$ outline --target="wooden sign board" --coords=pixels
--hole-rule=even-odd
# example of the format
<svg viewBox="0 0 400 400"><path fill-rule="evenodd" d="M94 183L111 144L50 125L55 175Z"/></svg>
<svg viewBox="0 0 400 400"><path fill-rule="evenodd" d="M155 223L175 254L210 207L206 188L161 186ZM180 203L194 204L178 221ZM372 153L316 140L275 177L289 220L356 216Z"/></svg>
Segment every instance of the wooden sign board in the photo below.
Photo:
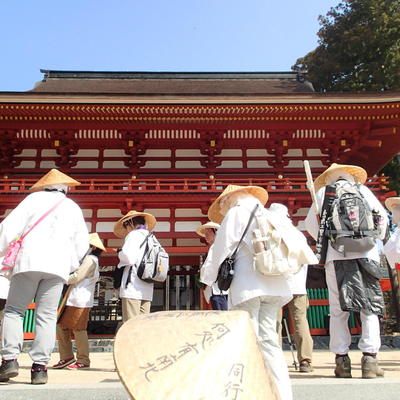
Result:
<svg viewBox="0 0 400 400"><path fill-rule="evenodd" d="M133 400L220 400L278 400L279 396L270 371L264 363L263 357L247 311L167 311L138 316L131 319L121 326L116 336L114 348L114 360L120 378Z"/></svg>

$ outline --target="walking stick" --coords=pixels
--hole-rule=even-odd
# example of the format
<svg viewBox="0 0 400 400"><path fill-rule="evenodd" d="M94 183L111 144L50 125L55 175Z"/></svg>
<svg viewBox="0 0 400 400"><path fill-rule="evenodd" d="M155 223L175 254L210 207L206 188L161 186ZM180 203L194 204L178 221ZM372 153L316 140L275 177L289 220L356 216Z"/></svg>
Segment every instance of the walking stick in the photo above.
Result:
<svg viewBox="0 0 400 400"><path fill-rule="evenodd" d="M61 317L62 313L63 312L67 301L73 285L69 285L58 307L57 312L57 323Z"/></svg>
<svg viewBox="0 0 400 400"><path fill-rule="evenodd" d="M294 353L294 347L293 342L292 342L290 333L288 328L287 323L285 318L283 318L283 323L285 327L286 333L293 359L293 364L297 372L298 368L296 360Z"/></svg>
<svg viewBox="0 0 400 400"><path fill-rule="evenodd" d="M60 319L63 312L70 293L72 289L75 285L69 285L66 290L62 299L58 307L57 312L57 321L58 323ZM81 267L81 265L85 258L90 252L92 248L90 245L89 247L85 254L82 258L79 263Z"/></svg>
<svg viewBox="0 0 400 400"><path fill-rule="evenodd" d="M313 267L320 268L324 267L328 248L328 241L326 236L325 238L325 231L326 227L327 219L329 215L331 205L333 201L336 196L336 190L334 185L326 185L325 195L322 206L322 210L320 210L317 200L315 190L314 183L312 177L310 166L308 160L304 160L303 162L307 178L307 186L309 190L316 213L317 222L319 226L317 238L316 243L316 255L320 263L310 266Z"/></svg>
<svg viewBox="0 0 400 400"><path fill-rule="evenodd" d="M311 171L310 167L309 162L308 160L304 160L303 162L306 175L307 179L306 184L309 191L312 199L312 204L313 202L316 211L316 215L318 220L318 224L320 221L320 212L318 204L316 197L315 189Z"/></svg>

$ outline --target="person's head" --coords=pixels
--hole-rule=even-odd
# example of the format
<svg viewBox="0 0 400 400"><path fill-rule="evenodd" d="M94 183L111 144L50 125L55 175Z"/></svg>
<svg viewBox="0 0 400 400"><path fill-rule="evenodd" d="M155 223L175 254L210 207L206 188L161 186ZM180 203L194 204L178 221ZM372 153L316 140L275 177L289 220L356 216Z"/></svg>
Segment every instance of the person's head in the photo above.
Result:
<svg viewBox="0 0 400 400"><path fill-rule="evenodd" d="M228 185L225 189L219 196L211 205L208 211L208 216L210 220L217 223L221 223L221 222L229 209L237 204L240 200L244 198L253 197L259 200L262 205L265 205L268 199L268 192L264 188L257 186L250 186Z"/></svg>
<svg viewBox="0 0 400 400"><path fill-rule="evenodd" d="M316 178L314 182L314 186L316 191L325 186L336 182L340 179L344 179L352 183L357 183L364 184L367 179L367 173L362 167L350 165L344 165L333 163L332 165Z"/></svg>
<svg viewBox="0 0 400 400"><path fill-rule="evenodd" d="M390 197L385 200L385 205L387 208L392 214L392 220L396 225L400 225L400 197Z"/></svg>
<svg viewBox="0 0 400 400"><path fill-rule="evenodd" d="M67 193L69 188L80 185L80 183L67 175L56 169L52 169L36 182L29 190L35 191L39 191L43 190L48 191L57 191L61 192L65 194Z"/></svg>
<svg viewBox="0 0 400 400"><path fill-rule="evenodd" d="M199 236L204 237L207 243L207 244L212 245L214 242L216 233L219 227L219 224L210 221L200 226L196 231L196 232Z"/></svg>
<svg viewBox="0 0 400 400"><path fill-rule="evenodd" d="M115 223L114 228L114 233L118 238L123 238L130 232L137 229L148 229L149 231L153 230L156 224L156 218L151 214L143 212L132 210Z"/></svg>
<svg viewBox="0 0 400 400"><path fill-rule="evenodd" d="M136 229L146 229L146 222L144 217L142 216L138 216L125 220L123 223L123 227L129 232Z"/></svg>

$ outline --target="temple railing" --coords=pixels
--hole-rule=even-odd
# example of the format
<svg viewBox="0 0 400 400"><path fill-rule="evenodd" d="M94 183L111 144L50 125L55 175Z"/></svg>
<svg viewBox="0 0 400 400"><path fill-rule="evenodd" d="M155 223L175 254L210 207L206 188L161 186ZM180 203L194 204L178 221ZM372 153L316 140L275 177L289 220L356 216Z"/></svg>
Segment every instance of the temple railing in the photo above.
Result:
<svg viewBox="0 0 400 400"><path fill-rule="evenodd" d="M70 192L74 194L106 194L159 193L214 193L222 191L227 185L232 184L244 186L252 185L264 187L268 192L281 193L294 192L301 193L308 192L305 178L287 178L277 179L250 178L220 179L153 179L149 178L137 179L79 179L82 185L72 188ZM29 189L38 179L20 179L9 178L0 180L0 194L15 194L30 193ZM381 176L368 178L366 185L374 192L388 191L388 177Z"/></svg>

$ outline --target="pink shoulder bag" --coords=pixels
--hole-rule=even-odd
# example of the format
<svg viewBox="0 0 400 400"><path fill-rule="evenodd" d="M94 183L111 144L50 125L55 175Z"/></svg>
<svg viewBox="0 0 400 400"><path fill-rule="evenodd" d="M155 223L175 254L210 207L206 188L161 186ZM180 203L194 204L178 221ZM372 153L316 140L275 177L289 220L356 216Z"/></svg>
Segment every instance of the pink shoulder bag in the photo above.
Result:
<svg viewBox="0 0 400 400"><path fill-rule="evenodd" d="M59 206L61 202L65 200L65 197L58 202L32 225L29 230L20 237L14 240L8 245L4 258L2 262L3 268L1 269L10 269L14 267L16 260L18 254L22 245L23 240L27 235L35 227L47 216Z"/></svg>

